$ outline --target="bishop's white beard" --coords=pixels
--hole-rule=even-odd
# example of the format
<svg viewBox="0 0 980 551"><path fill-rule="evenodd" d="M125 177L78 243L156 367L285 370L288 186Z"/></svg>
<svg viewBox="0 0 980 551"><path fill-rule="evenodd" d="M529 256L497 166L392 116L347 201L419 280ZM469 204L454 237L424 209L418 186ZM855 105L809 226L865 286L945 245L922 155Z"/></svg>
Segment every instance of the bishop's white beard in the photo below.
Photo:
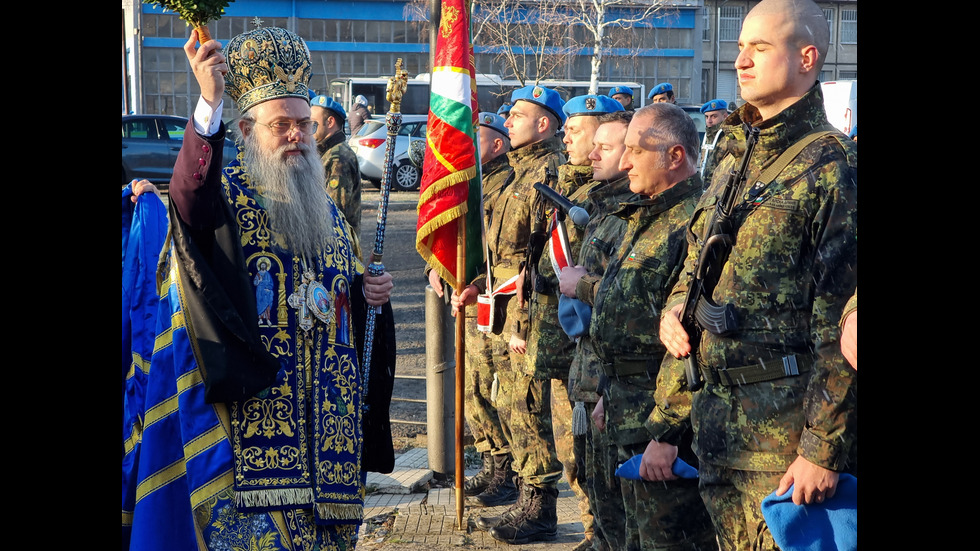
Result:
<svg viewBox="0 0 980 551"><path fill-rule="evenodd" d="M330 201L326 192L324 170L315 147L311 142L291 143L270 152L261 148L253 132L244 139L243 160L252 179L260 191L263 205L268 213L269 227L274 233L277 244L294 254L314 258L328 248L336 251L333 218L329 207ZM303 153L298 156L285 156L285 152L298 149Z"/></svg>

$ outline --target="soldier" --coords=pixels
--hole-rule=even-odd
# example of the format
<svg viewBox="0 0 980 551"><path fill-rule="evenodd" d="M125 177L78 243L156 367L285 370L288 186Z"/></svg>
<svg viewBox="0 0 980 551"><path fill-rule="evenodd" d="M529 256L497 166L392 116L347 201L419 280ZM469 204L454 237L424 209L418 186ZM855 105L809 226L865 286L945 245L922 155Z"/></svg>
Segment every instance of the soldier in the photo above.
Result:
<svg viewBox="0 0 980 551"><path fill-rule="evenodd" d="M631 190L644 198L621 206L616 215L627 221L624 233L601 278L576 276L583 272L577 267L562 276L566 292L593 298L595 305L590 326L591 343L604 372L599 384L602 395L593 414L598 430L604 431L619 463L643 452L651 437L643 425L654 405L648 400L654 389L657 372L666 349L657 340L656 328L661 308L679 273L686 246L684 230L703 186L696 172L697 131L690 117L678 107L668 104L653 104L637 110L628 127L620 169L628 172ZM625 540L616 547L622 549L704 549L715 543L711 524L694 480L674 480L662 483L624 479L619 481L625 516ZM695 462L693 454L684 458Z"/></svg>
<svg viewBox="0 0 980 551"><path fill-rule="evenodd" d="M666 82L657 85L652 89L648 95L648 99L652 99L652 103L660 103L664 102L669 103L676 104L673 88L671 84Z"/></svg>
<svg viewBox="0 0 980 551"><path fill-rule="evenodd" d="M688 404L685 394L684 362L668 359L655 395L657 407L647 425L656 440L644 456L640 472L653 479L669 478L668 464L677 441L672 429L689 416L694 426L694 448L700 461L700 488L723 549L775 549L759 507L768 494L784 495L791 487L794 504L821 503L835 494L839 473L856 468L856 373L841 354L839 320L856 287L857 255L856 146L828 124L818 78L828 49L829 30L821 9L810 0L764 0L750 10L741 29L736 67L745 104L727 118L720 148L725 154L690 223L688 252L682 277L670 295L661 323L660 338L674 358L695 354L704 385ZM717 305L731 305L739 323L734 331L723 336L704 330L696 349L679 318L705 237L704 229L732 168L739 166L746 151L746 135L751 127L759 130L758 144L748 158L746 182L736 196L733 244L720 268L711 298ZM795 144L802 150L782 155Z"/></svg>
<svg viewBox="0 0 980 551"><path fill-rule="evenodd" d="M536 379L527 374L524 364L527 349L528 309L513 293L522 296L521 265L527 260L528 246L532 231L544 231L545 219L534 214L544 210L533 184L543 182L550 187L556 187L558 168L564 161L555 133L564 122L563 102L557 92L538 86L528 86L514 91L511 98L513 105L506 122L513 149L507 155L514 174L512 181L490 206L491 214L487 232L492 274L489 280L494 291L494 327L491 336L495 367L499 359L497 410L514 459L514 469L518 472L520 492L517 503L501 515L480 517L476 524L498 540L515 543L554 538L557 533L557 483L563 468L552 448L550 416L546 421L543 414L550 413L550 380ZM451 298L455 309L476 301L476 297L488 287L486 280L479 280Z"/></svg>
<svg viewBox="0 0 980 551"><path fill-rule="evenodd" d="M592 215L583 236L577 265L564 268L560 276L560 289L565 296L578 299L590 306L594 305L593 289L602 277L610 258L626 230L626 219L616 215L624 206L644 198L630 190L626 171L619 168L620 160L625 149L626 132L633 115L633 111L618 111L598 117L599 126L593 140L594 148L590 155L596 185L589 190L586 205ZM625 549L625 512L618 483L612 475L617 463L615 454L610 456L606 436L585 419L587 426L585 452L587 489L594 516L595 532L601 535L594 548L602 550ZM598 381L602 368L587 330L589 317L583 323L585 331L578 339L569 375L569 394L577 410L592 411L599 399ZM575 291L580 284L581 294Z"/></svg>
<svg viewBox="0 0 980 551"><path fill-rule="evenodd" d="M510 446L504 434L494 401L493 386L499 368L494 363L493 340L477 327L477 305L466 306L466 401L464 410L467 422L474 437L474 446L482 457L482 467L478 473L465 481L464 490L466 496L482 495L496 481L496 486L480 498L492 506L516 500L517 490L512 479L515 474L511 468ZM491 112L480 112L478 116L479 128L478 132L479 150L482 169L482 190L484 211L484 224L489 228L491 212L490 208L505 189L512 172L506 154L510 149L510 141L504 118ZM443 297L443 286L437 272L430 270L428 276L431 285L439 296ZM497 353L498 358L506 354Z"/></svg>
<svg viewBox="0 0 980 551"><path fill-rule="evenodd" d="M721 99L714 99L703 104L699 111L704 114L706 131L701 143L699 173L703 182L710 182L712 173L717 162L714 154L716 145L721 135L721 124L727 116L727 102Z"/></svg>
<svg viewBox="0 0 980 551"><path fill-rule="evenodd" d="M536 267L529 308L530 324L527 346L526 373L537 379L550 380L552 401L548 412L543 412L545 422L550 421L552 437L557 456L563 465L566 478L579 500L579 507L585 535L582 549L590 548L595 536L586 485L584 464L586 441L585 432L574 438L572 430L572 404L569 399L567 381L576 343L563 331L558 319L558 278L553 262L552 247L559 248L563 245L559 239L551 239L545 247ZM599 182L593 180L592 162L589 158L599 117L607 113L623 111L622 105L608 96L585 95L572 98L562 107L567 117L564 127L564 139L568 162L559 167L557 191L573 202L584 201L589 190ZM565 222L568 250L557 256L573 260L578 255L585 227L577 225L568 218ZM548 213L554 210L550 203L545 206ZM549 229L556 220L549 219Z"/></svg>
<svg viewBox="0 0 980 551"><path fill-rule="evenodd" d="M311 109L311 118L319 124L314 137L325 171L327 192L340 209L351 228L352 237L358 236L360 230L361 208L361 179L356 155L346 142L343 128L345 123L346 113L340 104L327 96L317 95L310 101ZM358 246L356 252L360 258L361 254Z"/></svg>
<svg viewBox="0 0 980 551"><path fill-rule="evenodd" d="M625 110L634 110L633 101L633 90L628 86L615 86L609 90L608 96L616 100L622 104Z"/></svg>

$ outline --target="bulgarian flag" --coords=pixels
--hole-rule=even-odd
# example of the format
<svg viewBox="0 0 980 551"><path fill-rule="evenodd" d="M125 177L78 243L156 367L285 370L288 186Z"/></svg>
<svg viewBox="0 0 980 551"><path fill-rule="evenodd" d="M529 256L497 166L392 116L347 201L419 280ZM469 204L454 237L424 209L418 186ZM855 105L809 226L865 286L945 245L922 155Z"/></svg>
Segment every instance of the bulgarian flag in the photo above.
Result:
<svg viewBox="0 0 980 551"><path fill-rule="evenodd" d="M459 290L474 278L484 259L481 205L482 195L476 134L478 106L473 51L470 39L470 15L465 0L442 0L441 16L431 77L430 107L427 125L427 139L418 209L416 248L421 256L453 287ZM457 276L457 254L460 223L465 225L465 273L461 282Z"/></svg>

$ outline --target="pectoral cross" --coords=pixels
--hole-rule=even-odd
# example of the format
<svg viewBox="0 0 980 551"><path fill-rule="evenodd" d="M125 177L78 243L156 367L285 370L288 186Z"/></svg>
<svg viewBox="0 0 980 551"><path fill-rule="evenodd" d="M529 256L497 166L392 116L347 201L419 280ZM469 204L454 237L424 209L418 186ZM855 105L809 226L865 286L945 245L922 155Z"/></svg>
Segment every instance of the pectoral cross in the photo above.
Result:
<svg viewBox="0 0 980 551"><path fill-rule="evenodd" d="M297 310L298 316L298 326L305 332L309 332L313 326L313 318L306 302L307 289L308 285L313 279L313 275L308 271L303 274L303 282L294 293L289 296L287 300L288 305Z"/></svg>

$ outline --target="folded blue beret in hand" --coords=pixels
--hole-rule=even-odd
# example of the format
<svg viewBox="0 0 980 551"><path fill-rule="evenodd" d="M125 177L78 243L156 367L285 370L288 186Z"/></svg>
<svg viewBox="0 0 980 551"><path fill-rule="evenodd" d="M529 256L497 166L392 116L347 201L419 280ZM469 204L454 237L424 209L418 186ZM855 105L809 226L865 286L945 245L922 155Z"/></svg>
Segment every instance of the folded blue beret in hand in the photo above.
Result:
<svg viewBox="0 0 980 551"><path fill-rule="evenodd" d="M637 454L622 464L615 470L615 475L625 479L636 480L643 480L639 473L642 456L642 454ZM674 460L671 471L672 469L673 474L681 478L685 478L689 479L698 478L698 471L679 457Z"/></svg>
<svg viewBox="0 0 980 551"><path fill-rule="evenodd" d="M777 496L774 492L762 500L761 506L762 512L774 541L781 549L799 551L857 551L857 479L850 474L840 474L835 496L823 502L804 505L795 505L792 501L793 485L781 496Z"/></svg>

